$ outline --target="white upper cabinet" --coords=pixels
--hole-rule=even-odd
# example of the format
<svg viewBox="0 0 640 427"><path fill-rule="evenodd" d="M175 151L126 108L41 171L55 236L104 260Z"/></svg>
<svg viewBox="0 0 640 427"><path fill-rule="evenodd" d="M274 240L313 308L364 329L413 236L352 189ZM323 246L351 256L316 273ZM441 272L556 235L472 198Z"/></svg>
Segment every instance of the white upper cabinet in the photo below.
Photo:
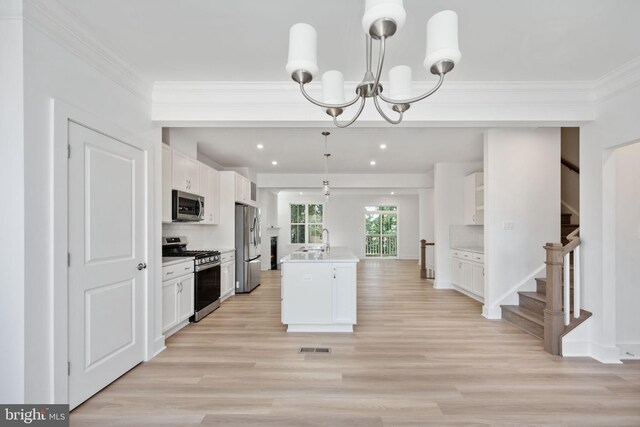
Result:
<svg viewBox="0 0 640 427"><path fill-rule="evenodd" d="M195 194L199 194L199 162L177 151L173 150L172 155L172 176L173 180L172 185L174 189Z"/></svg>
<svg viewBox="0 0 640 427"><path fill-rule="evenodd" d="M162 223L168 223L172 222L172 167L171 162L172 158L171 153L171 149L167 144L162 144Z"/></svg>
<svg viewBox="0 0 640 427"><path fill-rule="evenodd" d="M484 222L484 181L483 172L475 172L465 177L464 185L465 187L465 197L464 220L464 225L482 225Z"/></svg>
<svg viewBox="0 0 640 427"><path fill-rule="evenodd" d="M235 186L236 202L246 204L251 204L251 181L242 175L235 173Z"/></svg>
<svg viewBox="0 0 640 427"><path fill-rule="evenodd" d="M204 218L201 224L219 224L220 206L220 187L219 172L216 170L202 163L199 163L199 184L200 190L198 194L204 197Z"/></svg>

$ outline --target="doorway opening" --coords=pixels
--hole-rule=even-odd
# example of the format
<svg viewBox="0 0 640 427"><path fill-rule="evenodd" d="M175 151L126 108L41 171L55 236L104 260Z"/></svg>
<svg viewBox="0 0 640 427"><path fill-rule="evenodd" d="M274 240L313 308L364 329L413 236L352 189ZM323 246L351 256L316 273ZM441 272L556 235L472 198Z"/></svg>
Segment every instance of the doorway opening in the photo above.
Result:
<svg viewBox="0 0 640 427"><path fill-rule="evenodd" d="M365 254L367 258L382 258L389 259L398 258L398 213L397 206L366 206L364 215L365 219Z"/></svg>

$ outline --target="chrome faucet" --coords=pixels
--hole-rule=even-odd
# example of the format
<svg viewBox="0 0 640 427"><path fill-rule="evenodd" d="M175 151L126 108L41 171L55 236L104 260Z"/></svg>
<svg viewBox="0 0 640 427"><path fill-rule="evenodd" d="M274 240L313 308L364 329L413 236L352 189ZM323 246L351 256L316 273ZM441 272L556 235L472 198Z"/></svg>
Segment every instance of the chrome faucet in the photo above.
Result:
<svg viewBox="0 0 640 427"><path fill-rule="evenodd" d="M322 233L322 240L324 244L325 244L326 248L326 252L329 253L330 251L330 233L328 229L327 228L323 228ZM325 230L327 236L326 243L324 243L325 242L324 238Z"/></svg>

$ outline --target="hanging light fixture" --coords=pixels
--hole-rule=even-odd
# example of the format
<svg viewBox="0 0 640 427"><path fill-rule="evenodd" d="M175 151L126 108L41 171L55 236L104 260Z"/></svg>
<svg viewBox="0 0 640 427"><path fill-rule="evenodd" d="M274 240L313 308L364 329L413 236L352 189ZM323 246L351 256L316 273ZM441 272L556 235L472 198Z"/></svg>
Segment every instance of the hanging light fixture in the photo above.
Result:
<svg viewBox="0 0 640 427"><path fill-rule="evenodd" d="M325 180L323 180L323 190L326 201L329 201L330 191L329 183L328 168L328 161L331 154L327 152L327 138L330 134L330 132L325 131L321 133L323 134L325 140L324 143L324 147L325 169Z"/></svg>
<svg viewBox="0 0 640 427"><path fill-rule="evenodd" d="M411 88L411 68L403 64L389 69L389 97L382 95L383 88L380 82L385 57L386 39L394 35L403 26L406 16L402 0L366 0L362 26L366 36L366 70L363 80L355 87L356 97L345 103L344 90L344 81L342 73L336 70L327 71L322 76L322 101L315 100L306 91L304 85L312 81L319 71L317 63L317 32L311 25L300 23L293 25L290 30L288 62L285 69L299 85L303 96L312 103L323 108L333 119L335 126L342 128L350 125L355 122L362 112L367 98L372 98L376 109L385 120L392 124L397 124L402 121L404 112L409 109L411 104L423 100L437 91L443 83L445 75L459 62L461 55L458 45L458 17L455 11L448 10L442 11L431 17L427 23L427 40L424 67L433 74L439 76L439 80L431 90L417 97L412 97ZM356 104L359 99L360 104L353 118L345 123L339 123L337 119L347 107ZM375 75L372 69L372 44L374 39L379 41L380 47ZM380 100L389 104L398 115L397 119L390 118L380 106Z"/></svg>

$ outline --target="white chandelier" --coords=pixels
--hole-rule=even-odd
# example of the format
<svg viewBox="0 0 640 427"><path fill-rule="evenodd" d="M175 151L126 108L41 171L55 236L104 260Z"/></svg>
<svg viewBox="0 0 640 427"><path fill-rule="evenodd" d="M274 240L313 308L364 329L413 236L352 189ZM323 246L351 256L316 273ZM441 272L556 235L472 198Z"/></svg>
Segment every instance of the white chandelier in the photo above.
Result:
<svg viewBox="0 0 640 427"><path fill-rule="evenodd" d="M356 86L354 99L346 102L344 95L344 81L343 74L336 70L327 71L322 76L322 102L314 99L306 92L304 85L310 82L318 74L317 55L317 32L311 25L300 23L293 25L290 30L288 63L285 68L295 82L299 83L301 92L307 100L323 108L333 119L335 126L342 128L350 125L355 122L362 112L367 98L373 98L376 109L385 120L392 124L397 124L402 121L404 112L414 103L424 99L436 92L442 84L445 76L459 62L461 55L458 45L458 18L456 12L449 10L441 11L430 18L427 24L427 40L424 67L433 74L439 76L439 81L431 90L417 97L412 97L411 87L412 83L411 68L405 65L399 65L389 69L389 97L382 95L383 88L380 82L384 61L386 39L392 36L403 26L406 16L402 0L366 0L362 26L366 36L366 70L363 80ZM354 117L346 123L339 123L337 119L347 107L355 104L358 100L362 100ZM372 72L372 39L378 40L380 45L376 74ZM397 119L390 118L381 108L379 99L389 104L394 112L399 114Z"/></svg>

